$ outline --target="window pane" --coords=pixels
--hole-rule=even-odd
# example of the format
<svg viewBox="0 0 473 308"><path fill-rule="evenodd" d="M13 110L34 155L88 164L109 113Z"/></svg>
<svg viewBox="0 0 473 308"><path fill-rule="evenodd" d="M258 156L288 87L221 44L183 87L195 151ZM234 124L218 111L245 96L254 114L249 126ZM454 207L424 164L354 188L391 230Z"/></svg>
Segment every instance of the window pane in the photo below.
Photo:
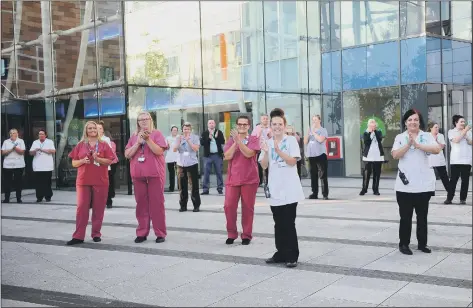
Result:
<svg viewBox="0 0 473 308"><path fill-rule="evenodd" d="M367 54L367 47L360 47L358 48L345 49L342 53L343 85L343 90L349 90L365 88L367 87L367 64L366 60Z"/></svg>
<svg viewBox="0 0 473 308"><path fill-rule="evenodd" d="M434 34L441 35L441 17L440 2L436 1L427 1L425 5L427 6L425 7L426 13L426 32Z"/></svg>
<svg viewBox="0 0 473 308"><path fill-rule="evenodd" d="M341 51L334 51L336 52L326 53L322 54L322 74L323 92L330 92L337 91L341 90Z"/></svg>
<svg viewBox="0 0 473 308"><path fill-rule="evenodd" d="M244 5L243 1L227 2L208 2L202 1L201 6L202 34L203 46L202 50L204 75L203 87L229 89L262 89L263 84L258 84L258 75L263 75L264 71L259 71L257 56L263 53L263 37L261 32L257 31L262 22L262 7L261 2L248 3Z"/></svg>
<svg viewBox="0 0 473 308"><path fill-rule="evenodd" d="M441 82L441 39L435 38L427 37L426 45L427 59L426 57L427 73L427 81L432 82Z"/></svg>
<svg viewBox="0 0 473 308"><path fill-rule="evenodd" d="M416 38L404 40L401 41L401 84L420 82L425 82L426 78L426 37L420 37Z"/></svg>
<svg viewBox="0 0 473 308"><path fill-rule="evenodd" d="M199 2L169 1L167 2L125 2L126 11L125 18L127 62L127 74L128 82L132 84L192 87L198 87L202 85L201 70L201 58L199 16ZM172 71L168 71L168 60L177 63L177 68L173 67Z"/></svg>
<svg viewBox="0 0 473 308"><path fill-rule="evenodd" d="M451 40L444 39L442 43L443 54L442 58L443 76L443 82L449 83L464 84L472 84L471 43L462 42Z"/></svg>
<svg viewBox="0 0 473 308"><path fill-rule="evenodd" d="M323 102L322 108L323 116L322 126L326 128L329 135L338 135L342 134L342 114L341 97L340 93L329 94L322 96Z"/></svg>
<svg viewBox="0 0 473 308"><path fill-rule="evenodd" d="M398 84L399 74L399 67L398 46L398 42L388 42L390 43L385 43L367 46L367 55L366 59L367 67L367 87L378 87L389 86Z"/></svg>
<svg viewBox="0 0 473 308"><path fill-rule="evenodd" d="M392 158L390 153L395 137L400 131L400 101L397 87L385 88L347 92L343 93L344 123L344 140L345 152L352 155L345 155L345 164L346 176L360 176L362 167L362 151L363 147L362 136L367 127L367 123L369 119L374 118L378 124L378 128L383 132L383 139L382 144L384 149L385 159L389 162L383 165L383 174L395 172L397 167L397 161Z"/></svg>
<svg viewBox="0 0 473 308"><path fill-rule="evenodd" d="M425 33L425 1L399 1L400 5L400 25L401 37L416 35Z"/></svg>
<svg viewBox="0 0 473 308"><path fill-rule="evenodd" d="M401 86L401 116L410 109L414 108L420 111L424 119L425 125L427 125L427 119L428 115L427 100L427 88L426 84L415 84L409 85ZM427 129L425 127L420 129Z"/></svg>
<svg viewBox="0 0 473 308"><path fill-rule="evenodd" d="M329 2L321 2L320 7L320 20L321 26L320 24L321 32L321 45L322 51L328 51L331 49L330 42L330 25L331 27L330 18L330 6Z"/></svg>
<svg viewBox="0 0 473 308"><path fill-rule="evenodd" d="M343 39L342 43L344 47L358 45L366 43L366 12L365 1L342 1L341 4L342 34Z"/></svg>
<svg viewBox="0 0 473 308"><path fill-rule="evenodd" d="M399 37L399 23L398 19L399 5L399 1L365 1L366 11L366 19L367 23L366 32L366 43L376 42L395 39Z"/></svg>
<svg viewBox="0 0 473 308"><path fill-rule="evenodd" d="M472 41L472 5L473 5L471 1L451 1L452 25L452 37L457 38L468 40Z"/></svg>
<svg viewBox="0 0 473 308"><path fill-rule="evenodd" d="M428 116L428 123L435 122L440 126L440 132L445 134L445 128L447 127L443 123L443 115L442 92L442 86L439 84L427 84L427 94Z"/></svg>
<svg viewBox="0 0 473 308"><path fill-rule="evenodd" d="M284 110L287 121L287 125L293 126L296 132L301 132L302 128L301 100L301 95L291 94L279 94L277 95L272 95L267 97L267 108L268 114L275 108L281 108Z"/></svg>
<svg viewBox="0 0 473 308"><path fill-rule="evenodd" d="M316 93L321 91L321 81L320 74L321 76L321 71L320 32L320 18L319 1L308 1L307 4L308 40L307 44L309 44L308 49L308 61L309 83L309 92Z"/></svg>
<svg viewBox="0 0 473 308"><path fill-rule="evenodd" d="M341 51L336 51L331 53L331 61L332 81L332 91L340 91L341 89Z"/></svg>

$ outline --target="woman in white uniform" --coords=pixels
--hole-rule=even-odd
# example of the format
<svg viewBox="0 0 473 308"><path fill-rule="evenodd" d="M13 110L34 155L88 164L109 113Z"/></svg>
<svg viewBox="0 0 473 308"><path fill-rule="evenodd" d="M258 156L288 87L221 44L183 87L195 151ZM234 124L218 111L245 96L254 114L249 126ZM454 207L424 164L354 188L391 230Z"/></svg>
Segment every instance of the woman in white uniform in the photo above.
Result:
<svg viewBox="0 0 473 308"><path fill-rule="evenodd" d="M265 193L270 203L274 221L276 253L270 258L266 260L266 263L285 263L287 267L297 267L299 252L297 234L295 223L297 206L298 202L303 201L305 197L297 171L297 162L301 157L299 145L295 137L286 135L285 132L287 122L283 110L277 108L270 112L272 137L263 144L262 152L259 159L263 169L269 169L268 174L268 187L265 187Z"/></svg>
<svg viewBox="0 0 473 308"><path fill-rule="evenodd" d="M404 114L402 122L406 130L402 133L397 135L393 144L392 153L393 158L399 160L398 169L398 173L395 184L396 198L398 203L400 216L399 235L399 249L401 253L408 255L413 254L409 247L411 235L413 210L415 209L417 219L416 232L419 250L425 253L430 253L431 249L427 246L427 218L430 198L435 194L435 188L436 180L434 171L429 164L429 155L440 153L441 149L430 134L421 130L424 126L422 117L418 111L414 109L410 109Z"/></svg>
<svg viewBox="0 0 473 308"><path fill-rule="evenodd" d="M440 146L441 150L440 154L433 154L429 156L429 160L430 166L434 168L439 178L440 178L445 189L448 193L449 179L446 167L446 162L443 150L446 144L445 139L443 134L439 133L439 125L432 121L429 125L429 130L437 144Z"/></svg>
<svg viewBox="0 0 473 308"><path fill-rule="evenodd" d="M168 148L165 155L165 160L167 167L169 175L169 192L174 192L175 188L176 168L176 162L179 156L179 152L174 152L171 147L176 141L178 134L178 127L176 126L172 126L171 129L171 135L165 138L168 146Z"/></svg>
<svg viewBox="0 0 473 308"><path fill-rule="evenodd" d="M367 129L363 135L364 146L363 155L364 168L363 177L363 186L361 191L359 195L364 195L367 193L370 179L371 173L373 173L373 182L372 187L374 195L380 195L379 190L379 184L382 164L384 161L384 150L382 144L382 133L380 129L378 131L376 121L373 119L369 119Z"/></svg>
<svg viewBox="0 0 473 308"><path fill-rule="evenodd" d="M3 167L3 173L4 175L3 180L5 184L5 198L2 203L9 203L10 199L11 185L13 184L16 194L17 203L22 203L21 195L22 193L23 172L25 167L25 163L24 154L26 149L24 141L18 137L18 129L10 129L10 139L5 140L2 145L1 152L2 156L4 156Z"/></svg>
<svg viewBox="0 0 473 308"><path fill-rule="evenodd" d="M39 139L34 141L29 152L32 157L33 155L33 170L35 175L36 193L37 202L42 202L43 198L48 202L50 201L53 194L52 189L52 172L54 169L54 161L53 156L56 151L53 141L47 138L47 134L46 130L42 129L38 133Z"/></svg>

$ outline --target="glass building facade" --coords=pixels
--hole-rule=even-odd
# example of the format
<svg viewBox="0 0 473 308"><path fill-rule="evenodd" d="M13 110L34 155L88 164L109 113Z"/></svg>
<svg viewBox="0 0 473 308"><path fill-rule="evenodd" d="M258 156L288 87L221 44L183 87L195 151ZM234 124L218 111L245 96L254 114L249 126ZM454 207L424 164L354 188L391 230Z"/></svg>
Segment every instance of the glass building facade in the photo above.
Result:
<svg viewBox="0 0 473 308"><path fill-rule="evenodd" d="M131 192L128 165L123 155L126 142L136 126L136 115L141 110L148 110L152 115L158 128L167 136L171 126L191 121L195 133L200 134L205 128L208 119L214 119L227 136L236 116L243 113L251 116L255 125L261 115L276 107L284 108L289 124L305 135L312 115L320 114L330 136L340 139L339 155L329 155L329 176L357 177L362 173L361 135L369 118L376 117L385 136L383 144L388 162L383 165L384 176L393 175L398 163L389 156L394 137L401 131L401 114L410 107L418 108L429 121L437 121L445 132L451 127L451 114L462 114L472 121L472 3L468 1L127 1L120 2L103 1L2 1L2 141L8 137L8 129L15 126L30 147L39 127L45 127L57 146L55 177L57 188L74 188L75 172L67 155L79 141L86 120L103 120L117 146L120 163L117 179L122 190ZM27 157L27 176L31 171L31 162Z"/></svg>

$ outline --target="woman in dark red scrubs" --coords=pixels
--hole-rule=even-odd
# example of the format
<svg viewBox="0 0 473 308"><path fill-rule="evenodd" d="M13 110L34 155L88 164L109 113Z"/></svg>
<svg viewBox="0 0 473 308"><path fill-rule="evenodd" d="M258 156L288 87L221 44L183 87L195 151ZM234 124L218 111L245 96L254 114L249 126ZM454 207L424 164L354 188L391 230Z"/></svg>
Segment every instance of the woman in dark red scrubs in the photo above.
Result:
<svg viewBox="0 0 473 308"><path fill-rule="evenodd" d="M115 157L109 145L98 138L97 124L92 121L88 121L84 127L83 135L81 140L69 155L72 160L73 167L77 168L76 189L77 195L76 228L72 240L68 241L66 245L73 245L83 243L89 218L89 208L92 203L92 237L94 242L101 242L101 230L108 193L109 180L108 177L108 167Z"/></svg>

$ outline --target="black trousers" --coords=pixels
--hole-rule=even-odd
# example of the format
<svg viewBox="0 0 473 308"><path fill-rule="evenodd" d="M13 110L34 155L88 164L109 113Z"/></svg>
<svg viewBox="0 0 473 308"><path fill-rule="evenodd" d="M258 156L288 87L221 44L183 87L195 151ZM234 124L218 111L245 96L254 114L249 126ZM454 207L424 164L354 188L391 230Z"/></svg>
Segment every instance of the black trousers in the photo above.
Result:
<svg viewBox="0 0 473 308"><path fill-rule="evenodd" d="M192 184L191 193L191 198L194 208L200 208L201 202L199 191L199 181L198 164L196 164L191 166L185 167L178 166L178 173L180 189L180 198L179 202L181 209L187 209L188 197L188 184L189 176L191 179L191 186Z"/></svg>
<svg viewBox="0 0 473 308"><path fill-rule="evenodd" d="M373 180L372 189L374 193L380 192L379 191L379 184L381 172L382 162L380 161L366 161L364 163L363 180L363 184L362 191L367 192L368 190L369 183L370 181L371 173L373 173Z"/></svg>
<svg viewBox="0 0 473 308"><path fill-rule="evenodd" d="M167 167L169 175L169 191L171 191L171 192L175 190L175 185L176 169L176 163L174 162L170 163L167 163Z"/></svg>
<svg viewBox="0 0 473 308"><path fill-rule="evenodd" d="M434 171L438 174L437 175L441 180L444 187L447 192L449 191L449 179L447 171L446 166L438 166L434 167Z"/></svg>
<svg viewBox="0 0 473 308"><path fill-rule="evenodd" d="M109 186L107 200L107 205L112 205L113 201L112 200L115 196L115 176L117 168L119 164L117 163L110 165L111 169L108 171L109 179Z"/></svg>
<svg viewBox="0 0 473 308"><path fill-rule="evenodd" d="M273 257L277 262L297 262L299 255L298 241L295 223L297 207L297 203L293 203L280 206L271 206L271 210L273 214L273 218L275 223L274 227L275 235L275 245L277 250Z"/></svg>
<svg viewBox="0 0 473 308"><path fill-rule="evenodd" d="M297 161L297 171L300 179L301 179L302 163L302 159L301 159Z"/></svg>
<svg viewBox="0 0 473 308"><path fill-rule="evenodd" d="M461 178L460 200L466 200L467 198L468 189L470 176L471 165L466 165L454 164L450 166L451 170L451 174L450 179L447 199L451 201L454 197L457 184L459 178Z"/></svg>
<svg viewBox="0 0 473 308"><path fill-rule="evenodd" d="M16 192L16 196L17 200L21 200L22 187L23 179L22 177L24 168L16 168L10 169L4 168L3 170L5 185L4 187L5 191L5 200L9 201L11 192L12 190L12 185Z"/></svg>
<svg viewBox="0 0 473 308"><path fill-rule="evenodd" d="M328 186L327 171L328 163L326 153L316 157L309 157L310 168L311 182L312 193L316 196L318 195L319 186L318 181L320 178L322 189L322 194L324 197L328 197L329 191Z"/></svg>
<svg viewBox="0 0 473 308"><path fill-rule="evenodd" d="M399 232L399 238L400 240L399 245L409 245L411 236L413 210L415 209L417 222L416 231L418 247L425 247L427 244L427 219L430 199L434 192L410 193L396 191L396 197L399 208L400 219Z"/></svg>
<svg viewBox="0 0 473 308"><path fill-rule="evenodd" d="M268 169L263 169L258 161L259 182L260 187L262 185L264 181L264 177L268 178Z"/></svg>
<svg viewBox="0 0 473 308"><path fill-rule="evenodd" d="M36 184L35 182L36 196L37 200L41 200L46 197L46 200L50 200L53 195L52 188L52 171L35 171L36 172L34 172Z"/></svg>

